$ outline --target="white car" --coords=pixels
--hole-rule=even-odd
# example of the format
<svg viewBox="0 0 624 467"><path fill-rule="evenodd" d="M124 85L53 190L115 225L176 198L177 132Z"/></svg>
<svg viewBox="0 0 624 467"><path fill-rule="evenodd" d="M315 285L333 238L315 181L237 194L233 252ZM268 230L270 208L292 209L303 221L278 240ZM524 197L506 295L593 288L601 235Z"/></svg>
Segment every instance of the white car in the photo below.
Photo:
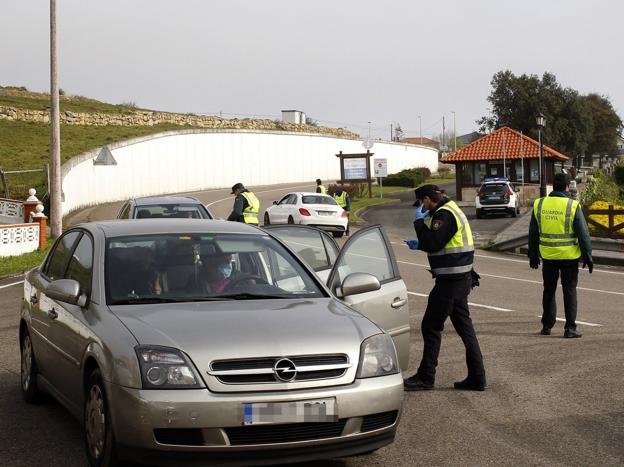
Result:
<svg viewBox="0 0 624 467"><path fill-rule="evenodd" d="M492 178L486 177L475 198L476 216L479 219L489 212L506 212L515 218L520 212L520 206L518 194L519 190L515 188L507 178Z"/></svg>
<svg viewBox="0 0 624 467"><path fill-rule="evenodd" d="M336 237L342 237L347 228L348 222L348 213L339 206L331 196L323 194L308 192L293 192L286 195L279 201L274 201L272 206L267 209L264 215L264 225L279 224L300 224L313 226L332 233Z"/></svg>

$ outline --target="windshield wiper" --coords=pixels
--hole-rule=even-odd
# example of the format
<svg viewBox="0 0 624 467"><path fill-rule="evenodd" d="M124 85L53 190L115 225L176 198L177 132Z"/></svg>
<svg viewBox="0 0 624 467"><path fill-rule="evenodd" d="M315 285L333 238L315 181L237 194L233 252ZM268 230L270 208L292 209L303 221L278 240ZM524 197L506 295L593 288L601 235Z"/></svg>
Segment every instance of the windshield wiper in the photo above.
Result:
<svg viewBox="0 0 624 467"><path fill-rule="evenodd" d="M145 297L141 298L130 298L113 301L110 305L146 304L167 303L197 302L231 300L227 297L168 297Z"/></svg>
<svg viewBox="0 0 624 467"><path fill-rule="evenodd" d="M256 294L244 292L239 293L225 294L214 296L214 298L219 299L247 300L262 299L288 299L293 297L288 296L284 295L266 294Z"/></svg>
<svg viewBox="0 0 624 467"><path fill-rule="evenodd" d="M174 303L180 300L174 298L156 297L136 297L134 298L128 298L112 301L111 305L143 304L166 303Z"/></svg>

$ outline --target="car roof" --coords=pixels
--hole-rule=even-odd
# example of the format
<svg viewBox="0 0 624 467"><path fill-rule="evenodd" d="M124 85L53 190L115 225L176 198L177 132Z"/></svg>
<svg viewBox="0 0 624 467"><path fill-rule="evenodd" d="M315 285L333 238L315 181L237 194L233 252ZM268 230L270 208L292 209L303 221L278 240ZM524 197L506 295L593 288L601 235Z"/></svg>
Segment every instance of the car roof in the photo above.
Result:
<svg viewBox="0 0 624 467"><path fill-rule="evenodd" d="M77 225L77 227L92 231L101 230L106 237L113 237L133 235L140 235L176 233L226 233L260 235L266 235L266 232L256 227L242 223L222 220L195 219L165 218L149 219L131 219L91 222Z"/></svg>
<svg viewBox="0 0 624 467"><path fill-rule="evenodd" d="M135 198L134 202L136 206L145 205L172 204L201 204L201 202L196 198L188 196L155 196L153 197L147 197Z"/></svg>
<svg viewBox="0 0 624 467"><path fill-rule="evenodd" d="M313 192L299 192L297 193L303 196L320 196L332 198L330 195Z"/></svg>

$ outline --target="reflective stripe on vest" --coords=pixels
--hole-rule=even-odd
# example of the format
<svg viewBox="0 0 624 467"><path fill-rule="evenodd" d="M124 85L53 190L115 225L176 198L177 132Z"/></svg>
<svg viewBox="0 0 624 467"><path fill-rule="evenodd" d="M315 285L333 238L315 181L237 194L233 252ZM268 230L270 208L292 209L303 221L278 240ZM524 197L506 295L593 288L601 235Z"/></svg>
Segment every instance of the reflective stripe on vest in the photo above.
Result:
<svg viewBox="0 0 624 467"><path fill-rule="evenodd" d="M259 224L258 216L259 214L260 203L258 199L253 192L246 191L248 192L242 192L241 194L247 201L247 207L243 210L244 222L251 224Z"/></svg>
<svg viewBox="0 0 624 467"><path fill-rule="evenodd" d="M322 194L326 194L327 192L327 190L325 186L323 185L318 185L319 190L320 188L320 193Z"/></svg>
<svg viewBox="0 0 624 467"><path fill-rule="evenodd" d="M474 244L471 229L467 219L464 213L454 201L449 201L437 210L446 210L452 213L457 225L457 230L454 235L440 251L428 253L428 257L432 272L436 277L441 276L467 273L471 271L473 267L474 253Z"/></svg>
<svg viewBox="0 0 624 467"><path fill-rule="evenodd" d="M341 195L334 194L333 196L336 201L340 207L344 208L343 209L347 206L347 201L346 203L347 198L347 194L344 190Z"/></svg>
<svg viewBox="0 0 624 467"><path fill-rule="evenodd" d="M581 257L581 252L577 237L573 230L573 222L579 203L571 198L549 196L535 200L534 205L534 214L537 221L539 232L539 250L542 258L550 260L577 259Z"/></svg>

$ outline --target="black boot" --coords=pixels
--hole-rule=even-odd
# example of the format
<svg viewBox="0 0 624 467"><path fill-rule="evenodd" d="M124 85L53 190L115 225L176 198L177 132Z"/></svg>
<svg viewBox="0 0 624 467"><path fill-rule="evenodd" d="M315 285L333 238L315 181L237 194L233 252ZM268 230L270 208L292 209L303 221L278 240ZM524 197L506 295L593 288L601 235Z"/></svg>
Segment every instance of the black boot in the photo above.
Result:
<svg viewBox="0 0 624 467"><path fill-rule="evenodd" d="M422 380L418 375L414 375L414 376L404 379L404 389L407 391L418 391L431 390L435 387L433 383L428 383Z"/></svg>
<svg viewBox="0 0 624 467"><path fill-rule="evenodd" d="M458 390L480 391L484 391L487 387L485 379L479 380L472 380L468 378L454 383L454 388Z"/></svg>

